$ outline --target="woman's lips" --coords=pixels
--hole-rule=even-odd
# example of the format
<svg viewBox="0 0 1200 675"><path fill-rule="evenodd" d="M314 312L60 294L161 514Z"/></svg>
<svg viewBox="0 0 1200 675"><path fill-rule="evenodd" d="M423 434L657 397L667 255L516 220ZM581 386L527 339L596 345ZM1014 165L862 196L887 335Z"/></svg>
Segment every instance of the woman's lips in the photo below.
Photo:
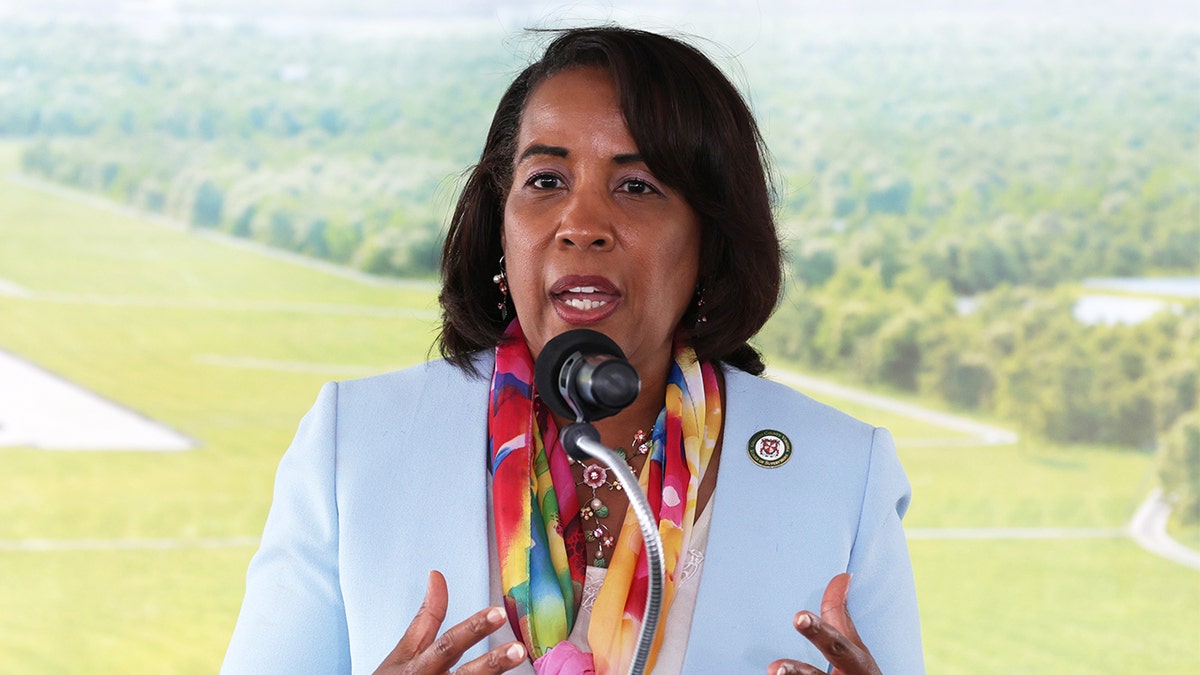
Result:
<svg viewBox="0 0 1200 675"><path fill-rule="evenodd" d="M585 325L597 323L612 314L620 303L621 295L615 285L605 278L597 276L567 276L559 279L550 289L550 295L555 311L566 322L575 325Z"/></svg>

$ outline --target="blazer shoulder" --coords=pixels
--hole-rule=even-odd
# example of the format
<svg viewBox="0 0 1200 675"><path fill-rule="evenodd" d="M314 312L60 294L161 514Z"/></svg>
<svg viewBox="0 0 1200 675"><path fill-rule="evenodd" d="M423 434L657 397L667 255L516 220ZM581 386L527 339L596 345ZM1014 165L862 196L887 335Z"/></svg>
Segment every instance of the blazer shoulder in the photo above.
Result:
<svg viewBox="0 0 1200 675"><path fill-rule="evenodd" d="M337 382L340 397L353 400L362 398L391 397L427 393L431 390L448 391L489 385L486 375L474 375L455 366L444 359L436 359L398 370L372 376ZM491 372L493 355L489 352L476 353L475 359L480 373Z"/></svg>

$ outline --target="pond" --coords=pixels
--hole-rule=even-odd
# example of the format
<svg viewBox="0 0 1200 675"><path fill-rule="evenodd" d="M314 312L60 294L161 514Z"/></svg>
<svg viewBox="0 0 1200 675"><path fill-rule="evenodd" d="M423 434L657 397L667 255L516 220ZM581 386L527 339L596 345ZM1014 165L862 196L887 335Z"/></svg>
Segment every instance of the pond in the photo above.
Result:
<svg viewBox="0 0 1200 675"><path fill-rule="evenodd" d="M1084 287L1095 290L1150 294L1183 298L1200 299L1200 277L1143 277L1139 278L1093 278L1085 279L1083 283Z"/></svg>
<svg viewBox="0 0 1200 675"><path fill-rule="evenodd" d="M1077 320L1090 325L1136 324L1144 321L1160 311L1179 308L1181 304L1159 297L1134 297L1126 295L1086 294L1080 297L1075 305L1073 313ZM1188 299L1200 299L1200 277L1154 277L1150 278L1089 278L1082 283L1085 288L1098 291L1113 291L1123 293L1139 293Z"/></svg>

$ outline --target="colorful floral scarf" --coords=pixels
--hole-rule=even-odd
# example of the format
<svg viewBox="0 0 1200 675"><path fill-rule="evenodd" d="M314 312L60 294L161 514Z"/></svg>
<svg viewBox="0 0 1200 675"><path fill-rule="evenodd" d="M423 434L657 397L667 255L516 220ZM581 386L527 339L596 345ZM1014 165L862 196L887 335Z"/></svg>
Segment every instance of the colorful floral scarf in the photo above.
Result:
<svg viewBox="0 0 1200 675"><path fill-rule="evenodd" d="M574 625L587 565L574 479L553 419L533 391L533 362L517 321L512 322L497 350L489 404L489 447L493 477L493 505L504 602L514 633L524 642L539 674L556 673L555 663L572 663L571 672L580 672L577 657L561 658L571 645L565 642ZM665 405L651 436L652 450L638 480L657 518L664 545L666 574L660 629L646 669L653 668L665 620L675 594L682 553L687 551L695 518L698 491L721 428L720 392L713 366L698 362L692 349L677 345L674 364L668 379ZM588 637L596 674L604 675L627 672L633 657L647 597L648 570L635 514L628 510L604 583L593 608ZM543 660L553 649L559 653Z"/></svg>

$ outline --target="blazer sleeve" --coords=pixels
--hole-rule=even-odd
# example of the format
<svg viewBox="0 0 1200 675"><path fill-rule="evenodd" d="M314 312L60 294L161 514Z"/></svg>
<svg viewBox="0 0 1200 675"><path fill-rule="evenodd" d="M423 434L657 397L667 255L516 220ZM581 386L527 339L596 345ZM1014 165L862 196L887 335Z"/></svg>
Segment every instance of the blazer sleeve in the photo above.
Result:
<svg viewBox="0 0 1200 675"><path fill-rule="evenodd" d="M278 466L273 500L259 548L249 564L244 601L222 669L222 673L349 673L351 668L349 641L338 571L338 518L335 485L338 385L330 382L323 387L313 408L302 419L295 438Z"/></svg>
<svg viewBox="0 0 1200 675"><path fill-rule="evenodd" d="M863 640L884 673L893 675L925 672L913 572L901 521L909 505L911 488L898 459L893 439L887 430L878 427L874 433L859 523L847 570L852 574L848 604L851 617Z"/></svg>

